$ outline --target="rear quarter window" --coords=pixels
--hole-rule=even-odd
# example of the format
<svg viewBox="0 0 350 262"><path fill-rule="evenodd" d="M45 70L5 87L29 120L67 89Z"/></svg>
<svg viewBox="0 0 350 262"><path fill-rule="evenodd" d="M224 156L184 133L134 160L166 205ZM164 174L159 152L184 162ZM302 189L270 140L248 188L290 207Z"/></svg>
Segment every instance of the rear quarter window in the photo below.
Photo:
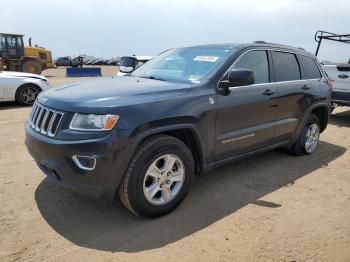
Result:
<svg viewBox="0 0 350 262"><path fill-rule="evenodd" d="M315 62L312 58L300 55L298 58L303 70L302 71L302 78L305 79L318 79L322 77L322 76Z"/></svg>
<svg viewBox="0 0 350 262"><path fill-rule="evenodd" d="M272 53L274 71L275 81L279 82L282 81L288 81L299 80L301 79L300 74L300 70L298 62L296 58L295 54L282 52L274 51Z"/></svg>

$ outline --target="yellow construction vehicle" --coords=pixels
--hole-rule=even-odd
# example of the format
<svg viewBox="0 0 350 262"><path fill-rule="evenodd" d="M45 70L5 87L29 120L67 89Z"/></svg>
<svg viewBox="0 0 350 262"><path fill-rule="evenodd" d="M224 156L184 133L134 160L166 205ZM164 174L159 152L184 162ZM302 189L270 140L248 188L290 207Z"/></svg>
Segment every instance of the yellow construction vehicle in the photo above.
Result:
<svg viewBox="0 0 350 262"><path fill-rule="evenodd" d="M53 68L54 66L52 59L51 51L42 47L36 46L32 47L31 38L29 38L29 46L24 46L23 39L23 35L19 34L0 33L0 70L19 71L31 73L41 74L42 70L49 68Z"/></svg>

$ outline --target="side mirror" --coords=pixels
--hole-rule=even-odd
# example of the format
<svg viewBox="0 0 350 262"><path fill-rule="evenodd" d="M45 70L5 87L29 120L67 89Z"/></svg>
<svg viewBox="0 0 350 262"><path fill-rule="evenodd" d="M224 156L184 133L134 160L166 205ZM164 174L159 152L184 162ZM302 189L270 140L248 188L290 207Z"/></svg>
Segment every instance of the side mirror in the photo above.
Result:
<svg viewBox="0 0 350 262"><path fill-rule="evenodd" d="M230 86L231 87L242 86L246 86L254 84L255 82L254 72L252 70L246 69L231 69L228 73L226 79L221 81L219 84L219 88L226 90L228 90Z"/></svg>
<svg viewBox="0 0 350 262"><path fill-rule="evenodd" d="M135 70L136 67L138 62L136 58L134 57L122 57L120 61L119 70L120 72L125 73L130 73Z"/></svg>

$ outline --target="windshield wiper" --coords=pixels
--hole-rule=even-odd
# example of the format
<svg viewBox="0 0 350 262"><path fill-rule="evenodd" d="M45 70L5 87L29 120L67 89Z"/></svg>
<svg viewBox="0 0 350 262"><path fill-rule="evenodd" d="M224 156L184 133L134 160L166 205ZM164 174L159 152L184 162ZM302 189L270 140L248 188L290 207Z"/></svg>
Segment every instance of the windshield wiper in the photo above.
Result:
<svg viewBox="0 0 350 262"><path fill-rule="evenodd" d="M163 81L167 81L167 80L160 78L152 76L140 76L140 78L143 78L156 80Z"/></svg>

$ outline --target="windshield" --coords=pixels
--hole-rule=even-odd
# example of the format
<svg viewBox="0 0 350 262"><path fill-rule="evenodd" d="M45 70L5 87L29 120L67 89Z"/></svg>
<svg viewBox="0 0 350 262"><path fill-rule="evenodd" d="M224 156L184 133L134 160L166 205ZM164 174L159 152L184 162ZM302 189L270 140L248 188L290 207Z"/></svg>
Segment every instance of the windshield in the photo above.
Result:
<svg viewBox="0 0 350 262"><path fill-rule="evenodd" d="M161 80L185 83L200 83L200 81L213 72L230 56L232 50L228 48L210 47L190 47L188 48L171 49L157 56L140 67L135 70L131 75L132 76L157 79Z"/></svg>

